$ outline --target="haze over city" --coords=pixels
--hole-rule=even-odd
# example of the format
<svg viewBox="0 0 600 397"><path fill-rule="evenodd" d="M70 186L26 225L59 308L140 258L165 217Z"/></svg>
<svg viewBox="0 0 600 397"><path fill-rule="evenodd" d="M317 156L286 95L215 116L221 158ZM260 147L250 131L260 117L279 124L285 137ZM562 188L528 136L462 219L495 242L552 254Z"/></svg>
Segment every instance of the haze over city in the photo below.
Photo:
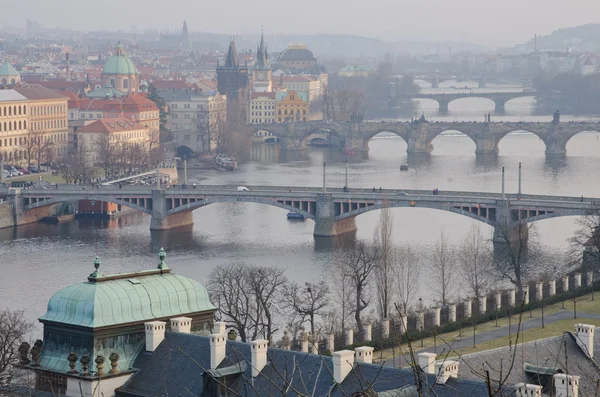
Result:
<svg viewBox="0 0 600 397"><path fill-rule="evenodd" d="M594 0L502 0L413 0L401 1L379 0L370 1L308 0L296 5L282 5L266 0L245 1L237 0L210 3L187 0L162 1L152 0L107 0L102 2L102 7L93 11L96 17L90 18L90 11L82 7L74 0L43 1L39 0L24 0L11 3L12 12L0 13L0 25L11 27L22 27L22 18L31 17L46 27L59 27L85 31L96 30L117 30L130 31L133 25L142 31L147 28L179 30L182 18L187 18L191 30L227 34L255 34L261 24L269 34L306 34L317 33L362 35L388 41L401 40L436 41L467 41L492 47L510 45L528 40L535 34L547 34L559 28L597 22L599 4ZM287 8L302 7L302 16L295 17Z"/></svg>

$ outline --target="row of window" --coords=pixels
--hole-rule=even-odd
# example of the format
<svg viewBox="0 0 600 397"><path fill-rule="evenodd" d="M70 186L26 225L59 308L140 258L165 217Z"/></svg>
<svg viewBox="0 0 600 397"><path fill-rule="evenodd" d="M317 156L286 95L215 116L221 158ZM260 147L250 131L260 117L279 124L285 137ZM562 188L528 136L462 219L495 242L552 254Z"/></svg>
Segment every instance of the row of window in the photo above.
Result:
<svg viewBox="0 0 600 397"><path fill-rule="evenodd" d="M40 130L52 129L61 128L66 128L66 121L61 119L62 120L53 120L40 122L36 122L32 123L33 127L33 129L37 131Z"/></svg>
<svg viewBox="0 0 600 397"><path fill-rule="evenodd" d="M24 129L27 129L27 121L23 120L25 121L21 121L5 122L4 123L0 122L0 132L16 131Z"/></svg>
<svg viewBox="0 0 600 397"><path fill-rule="evenodd" d="M6 117L10 116L25 115L27 110L25 105L21 106L14 105L12 106L3 106L1 113L0 111L0 116Z"/></svg>
<svg viewBox="0 0 600 397"><path fill-rule="evenodd" d="M288 111L286 108L283 113L284 115L288 115ZM295 111L291 110L289 112L290 115L293 115ZM296 110L296 115L300 115L300 110ZM282 115L282 113L281 109L279 110L278 111L278 115ZM306 115L306 110L303 110L302 113L304 115Z"/></svg>
<svg viewBox="0 0 600 397"><path fill-rule="evenodd" d="M22 146L27 144L27 137L22 137L16 138L10 138L0 139L0 147L4 147L17 146L17 145ZM48 135L41 137L41 138L44 143L52 142L50 143L67 142L67 134L51 134L53 135ZM34 142L37 140L34 138Z"/></svg>
<svg viewBox="0 0 600 397"><path fill-rule="evenodd" d="M287 118L285 117L278 117L277 120L279 123L286 122ZM296 114L295 121L301 121L306 122L306 117L301 117L303 118L298 117ZM292 119L292 117L289 118ZM292 121L294 121L293 119Z"/></svg>
<svg viewBox="0 0 600 397"><path fill-rule="evenodd" d="M64 105L49 105L45 106L32 106L32 115L49 115L62 114L67 111L66 110L66 106Z"/></svg>
<svg viewBox="0 0 600 397"><path fill-rule="evenodd" d="M262 110L263 108L263 106L261 105L251 105L251 109L255 109ZM266 105L265 104L264 109L268 110L269 109L275 109L275 105Z"/></svg>
<svg viewBox="0 0 600 397"><path fill-rule="evenodd" d="M275 112L251 112L251 116L274 116L275 114Z"/></svg>
<svg viewBox="0 0 600 397"><path fill-rule="evenodd" d="M275 121L275 119L274 118L271 118L267 119L251 119L251 124L265 124L274 123Z"/></svg>

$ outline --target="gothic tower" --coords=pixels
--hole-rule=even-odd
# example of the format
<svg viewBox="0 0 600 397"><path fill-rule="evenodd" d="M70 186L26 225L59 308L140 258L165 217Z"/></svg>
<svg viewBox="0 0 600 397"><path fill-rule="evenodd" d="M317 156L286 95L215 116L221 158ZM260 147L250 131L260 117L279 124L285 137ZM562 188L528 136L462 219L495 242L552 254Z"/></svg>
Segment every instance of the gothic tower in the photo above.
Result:
<svg viewBox="0 0 600 397"><path fill-rule="evenodd" d="M184 19L183 23L182 34L182 38L181 42L182 44L182 48L187 50L191 48L190 45L188 31L187 23L185 19Z"/></svg>
<svg viewBox="0 0 600 397"><path fill-rule="evenodd" d="M252 81L252 92L272 92L272 72L268 56L267 47L264 40L264 35L261 31L261 40L257 50L257 57L256 62L253 68Z"/></svg>
<svg viewBox="0 0 600 397"><path fill-rule="evenodd" d="M233 120L238 117L237 121L241 120L245 120L245 115L248 99L248 88L249 83L248 74L248 67L244 66L240 66L234 39L230 43L226 59L224 66L217 66L217 71L218 89L219 93L227 96L227 115L228 119Z"/></svg>

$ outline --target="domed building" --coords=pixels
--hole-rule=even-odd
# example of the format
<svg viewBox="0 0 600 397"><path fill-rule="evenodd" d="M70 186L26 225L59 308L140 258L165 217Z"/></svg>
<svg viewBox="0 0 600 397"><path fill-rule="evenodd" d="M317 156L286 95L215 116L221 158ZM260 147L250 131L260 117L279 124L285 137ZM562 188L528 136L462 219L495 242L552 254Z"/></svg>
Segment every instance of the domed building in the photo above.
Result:
<svg viewBox="0 0 600 397"><path fill-rule="evenodd" d="M7 58L4 63L0 67L0 88L10 87L14 87L16 85L20 82L20 73L9 63Z"/></svg>
<svg viewBox="0 0 600 397"><path fill-rule="evenodd" d="M296 70L300 70L309 69L316 65L317 60L312 51L307 48L306 45L300 44L296 44L287 46L289 47L281 53L279 57L279 63L287 69Z"/></svg>
<svg viewBox="0 0 600 397"><path fill-rule="evenodd" d="M148 342L148 325L164 321L167 329L184 328L193 333L209 334L213 326L215 306L211 303L206 289L195 280L172 273L165 261L165 254L162 248L159 255L160 261L156 268L130 273L105 275L101 272L99 257L94 262L95 271L83 282L68 286L55 293L48 302L47 313L38 320L43 324L43 340L38 340L31 351L32 360L20 363L36 373L36 389L58 392L64 396L70 385L81 381L80 377L98 376L98 372L123 377L123 382L133 374L133 364Z"/></svg>
<svg viewBox="0 0 600 397"><path fill-rule="evenodd" d="M110 57L104 64L102 75L102 86L106 87L110 86L115 89L125 94L139 91L138 90L139 78L137 69L135 65L125 53L124 45L118 45L115 49L115 54Z"/></svg>

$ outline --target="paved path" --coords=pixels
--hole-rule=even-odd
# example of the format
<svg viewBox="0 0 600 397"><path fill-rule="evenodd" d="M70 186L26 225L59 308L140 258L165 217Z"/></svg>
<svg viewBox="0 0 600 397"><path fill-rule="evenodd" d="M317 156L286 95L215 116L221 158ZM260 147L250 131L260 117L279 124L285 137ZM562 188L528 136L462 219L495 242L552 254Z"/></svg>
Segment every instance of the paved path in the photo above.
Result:
<svg viewBox="0 0 600 397"><path fill-rule="evenodd" d="M473 342L472 327L470 334L468 327L463 330L463 338L459 340L447 340L444 342L438 339L438 344L434 351L434 347L419 349L419 341L412 342L418 353L427 352L433 352L438 353L447 352L452 349L457 350L473 346ZM510 327L506 326L477 334L475 337L476 344L489 341L503 337L508 335ZM530 319L528 312L524 312L521 327L522 331L542 327L542 316ZM554 322L567 319L573 319L573 311L564 310L553 314L544 316L544 324L548 324ZM578 312L577 315L578 318L587 318L600 319L600 315ZM510 328L513 335L517 333L519 326L518 322L512 324ZM382 363L386 366L394 366L394 360L391 357Z"/></svg>

